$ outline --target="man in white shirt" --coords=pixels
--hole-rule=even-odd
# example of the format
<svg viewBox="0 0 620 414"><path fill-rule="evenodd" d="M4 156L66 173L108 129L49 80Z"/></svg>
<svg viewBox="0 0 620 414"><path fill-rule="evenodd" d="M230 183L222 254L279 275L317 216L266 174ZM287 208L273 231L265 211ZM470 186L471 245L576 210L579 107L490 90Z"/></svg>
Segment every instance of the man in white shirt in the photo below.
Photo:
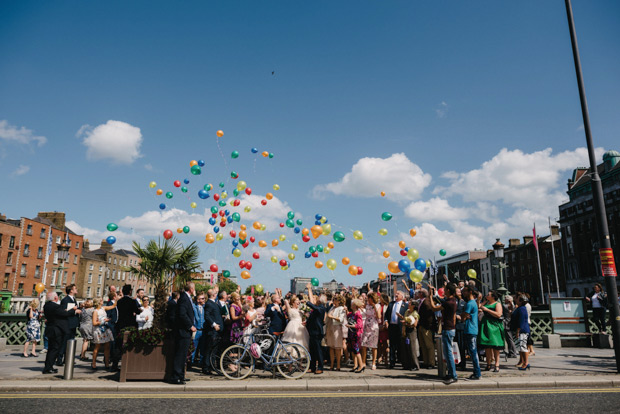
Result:
<svg viewBox="0 0 620 414"><path fill-rule="evenodd" d="M404 301L404 293L401 291L397 291L395 295L395 300L390 303L386 311L384 323L388 330L390 354L390 369L394 368L397 360L400 360L403 354L402 341L402 322L398 315L404 316L407 309L407 307Z"/></svg>

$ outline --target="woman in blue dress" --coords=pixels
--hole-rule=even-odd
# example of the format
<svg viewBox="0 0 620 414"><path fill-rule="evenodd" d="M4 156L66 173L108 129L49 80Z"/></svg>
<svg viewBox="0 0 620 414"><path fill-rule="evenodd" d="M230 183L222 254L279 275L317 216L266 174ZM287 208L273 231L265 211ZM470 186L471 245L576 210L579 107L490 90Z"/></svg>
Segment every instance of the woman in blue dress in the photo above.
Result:
<svg viewBox="0 0 620 414"><path fill-rule="evenodd" d="M26 332L27 340L24 346L23 357L28 357L30 356L37 357L36 350L37 343L40 341L41 327L41 323L40 321L41 317L40 313L38 309L39 305L39 301L35 299L30 302L29 307L27 311L27 315L28 321L26 327ZM28 345L32 343L32 351L30 355L28 353Z"/></svg>

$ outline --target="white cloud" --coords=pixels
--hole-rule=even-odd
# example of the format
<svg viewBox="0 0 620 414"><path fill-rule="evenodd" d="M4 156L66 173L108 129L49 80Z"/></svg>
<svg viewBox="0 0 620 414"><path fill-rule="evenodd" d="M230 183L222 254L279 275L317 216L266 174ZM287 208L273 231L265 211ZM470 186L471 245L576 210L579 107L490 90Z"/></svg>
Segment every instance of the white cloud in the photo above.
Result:
<svg viewBox="0 0 620 414"><path fill-rule="evenodd" d="M437 107L435 110L436 114L438 118L443 118L447 115L449 108L448 104L444 101L442 101Z"/></svg>
<svg viewBox="0 0 620 414"><path fill-rule="evenodd" d="M313 197L322 198L328 193L358 197L380 197L381 190L385 192L387 197L394 200L413 200L418 199L424 190L431 183L431 175L423 172L419 166L413 163L402 153L397 153L387 158L374 158L368 157L360 159L340 181L316 186L313 190Z"/></svg>
<svg viewBox="0 0 620 414"><path fill-rule="evenodd" d="M401 234L402 240L412 240L407 242L408 245L417 249L422 257L426 259L439 258L439 250L445 249L449 255L469 250L491 248L485 242L485 228L472 226L465 223L456 223L456 229L452 231L439 229L434 225L430 223L425 223L417 228L417 234L413 239L407 234Z"/></svg>
<svg viewBox="0 0 620 414"><path fill-rule="evenodd" d="M142 242L143 238L136 234L127 232L122 229L119 229L113 232L110 232L105 229L101 230L93 229L81 226L81 225L74 221L70 220L65 225L78 235L83 235L91 244L91 250L97 249L96 245L98 245L109 236L114 236L117 240L114 246L116 248L131 249L132 241L134 240Z"/></svg>
<svg viewBox="0 0 620 414"><path fill-rule="evenodd" d="M153 167L150 163L148 163L144 165L144 168L148 171L153 171L154 168Z"/></svg>
<svg viewBox="0 0 620 414"><path fill-rule="evenodd" d="M28 144L35 142L38 146L42 146L47 142L47 138L43 136L37 136L33 134L33 131L24 127L23 126L19 128L15 126L9 124L7 120L0 120L0 141L10 142L20 144Z"/></svg>
<svg viewBox="0 0 620 414"><path fill-rule="evenodd" d="M30 166L23 165L19 165L17 169L11 173L11 176L20 176L25 174L29 172L30 170Z"/></svg>
<svg viewBox="0 0 620 414"><path fill-rule="evenodd" d="M444 221L461 220L467 218L469 215L467 209L461 208L457 208L450 206L447 200L436 197L428 201L423 201L413 202L405 208L405 215L414 219L421 221Z"/></svg>
<svg viewBox="0 0 620 414"><path fill-rule="evenodd" d="M130 164L142 156L140 152L140 148L143 138L140 129L125 122L110 120L108 122L93 128L87 125L82 126L76 134L79 137L84 136L83 144L87 147L87 158L92 160L107 159L120 164Z"/></svg>
<svg viewBox="0 0 620 414"><path fill-rule="evenodd" d="M385 263L387 262L380 252L373 249L367 246L363 247L357 248L354 251L362 256L362 261L365 263Z"/></svg>

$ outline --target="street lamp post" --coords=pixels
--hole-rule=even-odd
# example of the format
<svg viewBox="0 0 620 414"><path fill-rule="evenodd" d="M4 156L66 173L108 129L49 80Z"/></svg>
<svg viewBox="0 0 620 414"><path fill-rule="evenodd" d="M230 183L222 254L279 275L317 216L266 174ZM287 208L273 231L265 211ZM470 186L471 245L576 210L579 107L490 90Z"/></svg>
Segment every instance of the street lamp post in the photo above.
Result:
<svg viewBox="0 0 620 414"><path fill-rule="evenodd" d="M70 247L67 243L66 237L61 244L57 247L58 255L58 261L59 265L56 269L58 270L59 274L59 280L62 284L63 271L67 268L62 265L67 261Z"/></svg>
<svg viewBox="0 0 620 414"><path fill-rule="evenodd" d="M500 283L499 287L497 291L502 301L505 295L509 294L508 290L505 286L503 275L503 270L509 267L505 264L504 257L504 244L501 243L499 237L493 245L493 248L495 256L498 261L498 264L492 266L499 269L500 275Z"/></svg>

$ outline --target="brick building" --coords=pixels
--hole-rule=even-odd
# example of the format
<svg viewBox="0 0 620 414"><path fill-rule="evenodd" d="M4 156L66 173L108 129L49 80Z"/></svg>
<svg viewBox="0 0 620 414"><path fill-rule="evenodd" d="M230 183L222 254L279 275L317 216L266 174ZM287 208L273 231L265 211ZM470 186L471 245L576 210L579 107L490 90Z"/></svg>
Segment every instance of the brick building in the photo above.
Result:
<svg viewBox="0 0 620 414"><path fill-rule="evenodd" d="M41 212L33 219L23 217L18 220L8 219L4 216L0 216L0 267L4 267L2 274L2 289L10 291L15 295L37 295L33 288L39 283L43 283L48 290L62 288L68 284L77 282L78 267L83 245L83 236L76 234L65 226L65 212ZM65 240L69 247L68 258L61 269L58 260L58 246Z"/></svg>

